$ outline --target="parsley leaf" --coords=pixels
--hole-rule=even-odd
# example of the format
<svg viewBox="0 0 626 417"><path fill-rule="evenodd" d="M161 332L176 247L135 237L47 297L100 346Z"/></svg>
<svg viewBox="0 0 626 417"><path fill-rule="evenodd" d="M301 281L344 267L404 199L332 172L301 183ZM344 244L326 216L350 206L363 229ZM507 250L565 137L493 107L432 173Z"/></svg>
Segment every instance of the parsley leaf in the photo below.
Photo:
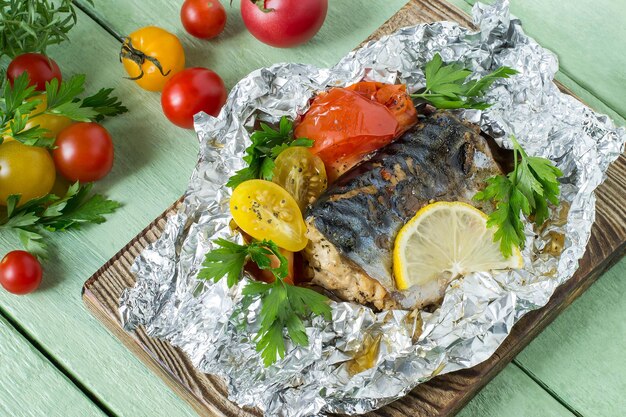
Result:
<svg viewBox="0 0 626 417"><path fill-rule="evenodd" d="M438 52L424 67L424 73L426 80L426 88L421 92L410 96L421 100L441 109L454 109L463 108L484 110L491 105L478 99L498 78L506 78L519 72L506 66L499 68L493 72L477 80L467 80L473 72L455 63L445 65Z"/></svg>
<svg viewBox="0 0 626 417"><path fill-rule="evenodd" d="M287 117L283 116L280 121L278 130L273 129L265 123L260 123L260 129L252 133L251 138L252 143L246 150L246 156L242 157L249 166L236 172L228 181L226 185L229 187L234 188L242 182L253 179L259 179L271 180L273 176L273 171L275 167L274 161L279 154L286 149L293 146L309 147L313 146L313 140L302 138L295 139L293 135L293 123Z"/></svg>
<svg viewBox="0 0 626 417"><path fill-rule="evenodd" d="M112 117L127 112L128 110L115 96L111 96L114 90L113 88L103 88L96 93L82 100L81 107L91 108L96 114L94 120L98 122L107 117Z"/></svg>
<svg viewBox="0 0 626 417"><path fill-rule="evenodd" d="M255 339L257 352L260 352L265 366L269 366L279 358L283 358L286 352L284 330L295 345L307 346L309 342L303 320L313 314L322 316L330 321L331 310L326 297L310 289L287 284L284 280L288 274L288 262L274 242L266 240L252 242L246 245L240 245L224 239L218 239L214 242L219 247L207 253L198 277L216 282L226 276L228 286L232 287L240 281L245 263L250 259L261 269L270 269L276 278L273 284L250 280L243 289L242 306L249 306L256 297L260 298L262 304L260 314L260 329ZM273 256L279 259L279 267L271 267Z"/></svg>
<svg viewBox="0 0 626 417"><path fill-rule="evenodd" d="M116 97L111 97L112 89L102 89L97 93L82 100L76 97L84 91L85 75L80 74L59 83L56 78L46 83L46 108L38 112L35 108L43 102L38 96L42 93L34 91L34 86L28 87L28 75L24 73L14 81L13 85L5 82L3 88L4 98L0 100L0 131L9 132L14 139L28 146L53 147L55 138L49 138L48 131L35 124L38 116L45 114L64 116L76 121L87 122L93 120L100 121L106 116L113 116L124 113L128 110L120 103ZM26 126L31 118L35 125L26 130ZM4 139L0 137L0 145Z"/></svg>
<svg viewBox="0 0 626 417"><path fill-rule="evenodd" d="M22 243L27 250L41 257L46 257L46 244L42 234L44 230L51 232L80 228L85 223L101 223L106 220L104 215L112 213L121 206L117 202L109 200L98 194L91 194L92 184L81 185L77 183L70 186L64 197L59 197L53 194L49 194L43 197L31 200L18 207L20 195L10 195L7 200L7 215L0 218L0 230L6 229L16 232Z"/></svg>
<svg viewBox="0 0 626 417"><path fill-rule="evenodd" d="M270 269L275 275L281 279L285 277L288 273L288 269L287 261L281 253L274 242L265 240L261 241L254 241L246 245L240 245L225 239L220 238L213 242L220 247L207 253L198 276L201 279L211 280L217 282L227 275L227 284L230 289L240 281L244 265L249 258L254 262L262 269ZM276 268L271 268L271 255L276 256L280 261L280 266Z"/></svg>
<svg viewBox="0 0 626 417"><path fill-rule="evenodd" d="M487 226L498 228L494 235L494 241L500 241L500 249L504 256L509 257L512 253L512 246L523 248L525 243L524 226L519 215L534 216L534 222L537 226L541 226L549 216L548 202L558 206L559 201L560 185L558 180L563 174L552 162L545 158L528 156L512 135L515 169L507 175L498 175L487 179L487 188L475 194L474 199L480 201L493 201L496 207L495 211L489 215Z"/></svg>

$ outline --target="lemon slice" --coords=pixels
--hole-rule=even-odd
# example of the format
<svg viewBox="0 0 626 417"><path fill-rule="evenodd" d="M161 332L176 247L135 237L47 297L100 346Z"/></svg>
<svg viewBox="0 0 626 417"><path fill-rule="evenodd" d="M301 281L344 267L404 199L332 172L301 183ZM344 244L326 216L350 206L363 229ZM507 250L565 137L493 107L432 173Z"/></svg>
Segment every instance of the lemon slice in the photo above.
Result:
<svg viewBox="0 0 626 417"><path fill-rule="evenodd" d="M424 286L445 276L449 279L472 272L522 267L523 261L519 248L513 248L513 255L505 259L499 248L499 244L493 240L494 228L487 228L487 215L469 204L458 202L436 202L423 207L400 231L396 238L393 257L394 262L393 269L398 289L404 290L416 285Z"/></svg>

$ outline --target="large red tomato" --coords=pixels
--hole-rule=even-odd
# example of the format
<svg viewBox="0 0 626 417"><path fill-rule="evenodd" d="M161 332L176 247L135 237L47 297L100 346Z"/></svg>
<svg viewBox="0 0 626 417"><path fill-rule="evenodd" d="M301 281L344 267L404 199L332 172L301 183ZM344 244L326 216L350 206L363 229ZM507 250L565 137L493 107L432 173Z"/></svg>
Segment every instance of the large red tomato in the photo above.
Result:
<svg viewBox="0 0 626 417"><path fill-rule="evenodd" d="M205 68L190 68L182 71L169 80L162 91L161 102L164 113L170 121L180 127L189 129L193 128L195 114L202 111L213 116L217 116L226 101L227 93L225 86L221 78L214 72Z"/></svg>
<svg viewBox="0 0 626 417"><path fill-rule="evenodd" d="M41 282L42 276L42 269L38 260L32 255L25 251L17 250L8 253L0 262L0 284L8 291L14 294L23 295L31 292L38 288Z"/></svg>
<svg viewBox="0 0 626 417"><path fill-rule="evenodd" d="M72 181L89 182L96 181L107 175L112 168L114 157L114 151L112 139L107 130L97 123L77 123L68 127L60 132L55 142L56 147L53 151L53 158L58 171L66 178Z"/></svg>
<svg viewBox="0 0 626 417"><path fill-rule="evenodd" d="M417 113L404 85L394 85L370 82L361 82L345 88L334 88L317 96L295 130L296 137L314 139L314 144L310 151L320 157L325 165L329 183L331 183L349 169L361 161L370 153L386 145L417 122Z"/></svg>
<svg viewBox="0 0 626 417"><path fill-rule="evenodd" d="M45 83L50 81L56 78L60 84L62 77L60 69L54 60L40 53L25 53L14 58L9 65L7 69L7 77L11 84L23 73L26 72L29 78L29 85L35 85L37 91L45 91Z"/></svg>
<svg viewBox="0 0 626 417"><path fill-rule="evenodd" d="M328 5L328 0L241 0L241 12L244 23L250 32L260 41L275 47L292 47L307 42L317 33L323 24L327 13Z"/></svg>
<svg viewBox="0 0 626 417"><path fill-rule="evenodd" d="M202 39L210 39L219 35L223 30L226 24L227 18L226 12L219 0L185 0L181 9L181 20L186 31L195 37Z"/></svg>

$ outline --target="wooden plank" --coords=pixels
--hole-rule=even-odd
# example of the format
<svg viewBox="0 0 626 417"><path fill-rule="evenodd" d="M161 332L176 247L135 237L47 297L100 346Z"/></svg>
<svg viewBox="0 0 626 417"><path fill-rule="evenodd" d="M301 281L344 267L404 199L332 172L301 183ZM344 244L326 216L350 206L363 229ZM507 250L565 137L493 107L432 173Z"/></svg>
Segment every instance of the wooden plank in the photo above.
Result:
<svg viewBox="0 0 626 417"><path fill-rule="evenodd" d="M450 415L455 413L492 378L542 329L581 293L607 268L624 253L626 237L626 211L625 197L621 191L626 183L626 159L622 157L609 169L609 180L599 189L598 208L598 219L594 227L589 248L575 277L559 288L546 308L533 312L520 321L510 336L491 359L471 369L441 376L420 386L406 397L391 405L368 415L417 416ZM178 350L165 343L147 338L142 329L132 334L125 334L115 330L125 343L137 351L142 359L157 368L164 368L169 375L168 380L176 390L187 389L185 396L202 415L230 416L234 413L223 399L214 397L222 388L209 376L193 371L187 358ZM133 284L133 277L128 274L128 268L139 251L158 236L164 220L159 219L108 263L85 284L84 300L92 310L99 310L98 314L110 328L115 329L119 324L117 313L117 301L122 289ZM454 18L468 25L466 18L454 8L435 0L413 0L379 30L377 36L388 33L399 27L420 22ZM236 415L249 415L253 413L249 410L240 412Z"/></svg>
<svg viewBox="0 0 626 417"><path fill-rule="evenodd" d="M96 189L123 203L123 207L104 224L73 232L48 234L54 248L51 259L44 263L44 279L41 289L27 296L17 297L0 289L1 309L43 346L67 372L73 375L116 414L131 416L152 415L151 410L158 409L165 415L194 416L194 411L113 337L86 310L79 295L84 281L149 222L182 194L196 160L197 144L193 133L176 128L163 117L158 95L143 91L121 79L122 73L118 59L119 43L87 16L79 12L77 26L69 33L71 42L50 49L50 54L59 64L66 78L75 73L87 73L87 90L93 91L101 87L116 86L116 92L131 112L104 123L114 139L116 155L113 171L106 179L96 185ZM22 248L19 240L3 230L0 234L0 256L12 249ZM54 412L54 404L49 404L49 412ZM34 395L29 401L38 401Z"/></svg>
<svg viewBox="0 0 626 417"><path fill-rule="evenodd" d="M522 19L525 30L530 34L542 45L558 53L560 61L561 71L582 87L596 96L624 118L626 118L626 83L626 54L617 51L624 51L624 41L626 37L626 1L598 0L591 2L579 0L565 2L558 0L510 0L512 14ZM474 4L477 0L464 0L469 4ZM493 3L489 0L482 3Z"/></svg>
<svg viewBox="0 0 626 417"><path fill-rule="evenodd" d="M44 264L44 282L40 290L26 297L17 297L0 290L0 303L7 314L44 347L67 372L71 374L116 414L122 416L152 416L157 409L159 415L192 416L194 411L151 372L95 319L86 310L78 295L85 280L183 193L197 157L197 141L194 132L180 129L169 123L162 114L159 94L142 91L133 82L122 79L125 74L118 60L119 42L84 14L79 12L78 24L69 34L71 41L48 51L60 65L65 77L78 73L86 73L89 92L101 87L115 86L118 95L131 112L105 123L115 142L116 160L111 175L96 185L97 190L123 203L123 207L104 224L66 233L49 234L55 248L52 258ZM342 56L357 43L356 36L347 32L348 28L358 34L359 40L374 30L405 1L394 0L387 3L388 10L382 13L371 9L350 11L353 3L332 1L332 25L323 40L301 50L302 60L321 65L337 56ZM265 54L256 40L242 35L242 28L234 18L230 20L230 43L218 48L212 43L185 41L190 65L212 66L215 58L220 58L219 69L230 85L253 68L270 65L281 58L282 49ZM137 26L151 24L180 26L177 10L181 3L163 0L111 1L96 2L99 11L106 7L117 10L130 23L134 18ZM18 240L3 232L0 237L0 255L22 246ZM349 25L344 16L356 19ZM149 19L144 13L156 11Z"/></svg>
<svg viewBox="0 0 626 417"><path fill-rule="evenodd" d="M585 416L615 416L622 415L626 409L626 377L626 364L624 350L626 342L626 304L624 300L626 293L626 259L623 259L597 282L578 300L559 317L517 356L516 362L553 391L566 403Z"/></svg>
<svg viewBox="0 0 626 417"><path fill-rule="evenodd" d="M53 416L76 417L105 416L103 412L65 376L60 372L1 316L0 317L0 366L0 415L7 416Z"/></svg>
<svg viewBox="0 0 626 417"><path fill-rule="evenodd" d="M501 417L508 417L512 416L521 417L570 417L574 415L545 391L513 363L506 367L458 413L456 417L474 417L478 416Z"/></svg>
<svg viewBox="0 0 626 417"><path fill-rule="evenodd" d="M222 1L227 13L227 24L223 33L218 37L209 41L196 39L185 32L179 18L181 1L149 0L141 0L129 2L118 1L96 1L94 12L113 31L123 34L128 34L144 26L155 24L177 35L185 48L188 66L204 66L218 72L229 88L253 70L279 62L293 62L311 64L322 67L332 66L341 58L375 30L405 4L408 0L384 0L384 7L380 4L374 8L370 0L330 1L327 17L321 30L311 41L296 48L273 48L258 41L247 31L240 16L240 0ZM84 0L80 0L82 7L91 8Z"/></svg>

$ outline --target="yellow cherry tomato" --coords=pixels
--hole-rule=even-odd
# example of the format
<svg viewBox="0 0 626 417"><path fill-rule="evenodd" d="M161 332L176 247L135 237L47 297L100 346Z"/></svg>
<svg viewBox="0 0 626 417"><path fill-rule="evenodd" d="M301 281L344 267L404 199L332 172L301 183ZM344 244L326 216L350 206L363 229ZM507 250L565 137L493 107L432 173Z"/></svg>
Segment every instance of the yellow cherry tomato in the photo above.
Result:
<svg viewBox="0 0 626 417"><path fill-rule="evenodd" d="M6 206L7 198L13 194L21 194L20 203L24 203L34 198L42 197L49 193L55 182L56 176L54 162L47 149L24 145L16 141L0 144L0 205Z"/></svg>
<svg viewBox="0 0 626 417"><path fill-rule="evenodd" d="M268 239L274 242L280 247L289 251L296 252L302 250L309 242L305 235L306 227L299 207L291 195L281 187L269 181L261 180L250 180L242 183L234 189L230 202L230 208L233 218L238 226L246 233L258 240Z"/></svg>
<svg viewBox="0 0 626 417"><path fill-rule="evenodd" d="M144 89L151 91L161 91L168 80L177 73L183 70L185 66L185 54L181 43L175 35L163 29L153 26L148 26L131 33L124 41L120 55L123 65L130 78L135 81Z"/></svg>
<svg viewBox="0 0 626 417"><path fill-rule="evenodd" d="M41 100L41 101L30 114L29 119L25 127L25 130L37 126L48 130L45 136L52 138L56 137L60 131L73 124L74 121L64 116L49 114L43 114L36 116L38 114L42 112L46 109L47 103L46 95L44 94L33 97L27 101L36 100Z"/></svg>
<svg viewBox="0 0 626 417"><path fill-rule="evenodd" d="M325 167L321 158L309 152L307 148L301 147L290 147L279 154L275 161L275 166L272 181L279 185L289 192L294 198L303 212L308 204L312 204L327 187L327 179Z"/></svg>

